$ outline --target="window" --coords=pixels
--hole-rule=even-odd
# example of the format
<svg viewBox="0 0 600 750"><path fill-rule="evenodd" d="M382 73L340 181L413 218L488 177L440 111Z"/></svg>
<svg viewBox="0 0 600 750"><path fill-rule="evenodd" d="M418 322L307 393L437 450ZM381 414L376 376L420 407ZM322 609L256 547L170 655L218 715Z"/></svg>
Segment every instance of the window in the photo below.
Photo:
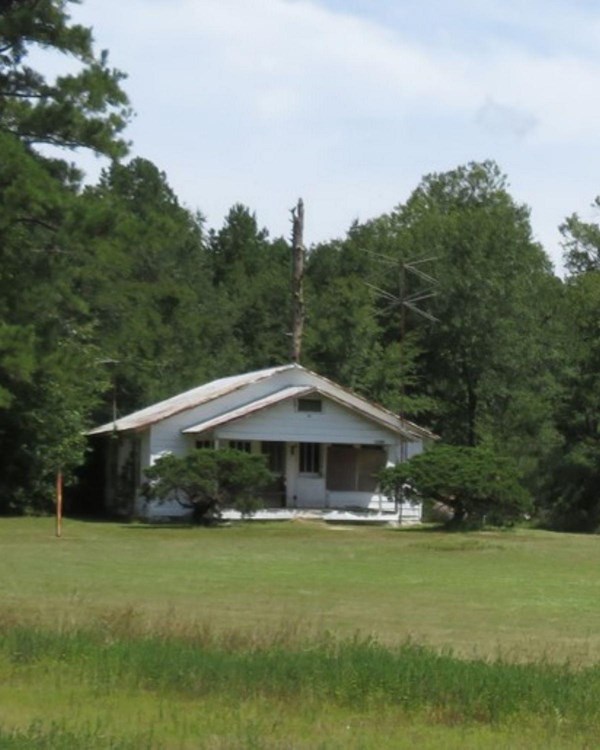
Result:
<svg viewBox="0 0 600 750"><path fill-rule="evenodd" d="M245 441L230 440L228 443L228 448L248 453L251 453L251 441Z"/></svg>
<svg viewBox="0 0 600 750"><path fill-rule="evenodd" d="M305 474L320 474L320 443L299 443L299 472Z"/></svg>
<svg viewBox="0 0 600 750"><path fill-rule="evenodd" d="M319 399L304 398L297 400L297 411L301 412L320 413L322 412L322 401Z"/></svg>
<svg viewBox="0 0 600 750"><path fill-rule="evenodd" d="M385 450L380 446L362 446L358 448L347 445L331 445L328 451L326 486L328 490L341 491L375 492L377 487L377 475L380 470L385 467L386 459Z"/></svg>
<svg viewBox="0 0 600 750"><path fill-rule="evenodd" d="M196 449L213 449L214 447L214 441L212 440L196 440L195 445Z"/></svg>

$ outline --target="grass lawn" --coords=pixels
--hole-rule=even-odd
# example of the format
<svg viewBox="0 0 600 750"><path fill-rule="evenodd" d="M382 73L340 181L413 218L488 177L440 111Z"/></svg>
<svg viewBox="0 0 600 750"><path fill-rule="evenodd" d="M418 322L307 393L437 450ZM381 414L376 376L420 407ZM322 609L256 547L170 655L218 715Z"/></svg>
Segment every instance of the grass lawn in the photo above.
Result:
<svg viewBox="0 0 600 750"><path fill-rule="evenodd" d="M181 628L200 623L218 629L248 629L254 632L299 629L302 633L329 630L342 635L369 634L390 645L411 639L438 647L447 647L464 656L506 654L518 659L538 657L589 663L600 660L600 538L591 536L562 535L526 530L465 534L350 526L330 526L312 522L248 524L219 529L180 528L66 521L63 538L56 540L51 519L0 519L0 597L3 612L53 627L102 619L135 618L156 627Z"/></svg>
<svg viewBox="0 0 600 750"><path fill-rule="evenodd" d="M279 664L286 664L290 654L322 648L321 664L328 660L327 632L337 640L372 636L392 654L407 640L468 660L531 662L531 671L547 662L594 670L600 659L600 539L525 530L460 534L301 522L239 525L215 530L65 521L63 537L56 540L51 519L0 519L0 630L5 646L0 652L0 748L143 747L290 747L365 747L600 747L600 734L593 721L582 728L568 691L577 690L571 668L549 673L548 684L564 678L568 689L517 719L493 721L493 684L523 683L524 673L500 673L481 661L478 677L489 700L462 712L452 703L417 701L410 710L400 704L387 672L356 701L312 671L311 688L302 685L304 667L296 661L275 694L259 680L254 686L199 691L206 660L196 667L194 689L178 684L194 656L166 656L153 641L140 663L109 683L98 665L105 660L133 664L131 653L111 656L105 649L150 638L198 645L224 653L284 647ZM377 671L381 654L353 655L340 686ZM420 675L447 667L415 654L413 668ZM261 673L265 667L253 662L243 667L224 663L213 671ZM34 639L41 633L65 634L65 646L42 646ZM82 631L95 634L87 645L75 648L73 638ZM181 657L180 678L164 676ZM600 683L590 675L590 690Z"/></svg>

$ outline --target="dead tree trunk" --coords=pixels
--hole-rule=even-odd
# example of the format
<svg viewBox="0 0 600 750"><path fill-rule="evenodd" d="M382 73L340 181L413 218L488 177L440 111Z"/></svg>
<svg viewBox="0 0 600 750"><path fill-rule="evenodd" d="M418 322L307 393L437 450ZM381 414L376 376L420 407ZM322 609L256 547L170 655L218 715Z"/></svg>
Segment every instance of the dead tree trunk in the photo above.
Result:
<svg viewBox="0 0 600 750"><path fill-rule="evenodd" d="M303 290L303 284L305 249L303 241L304 219L304 207L302 199L299 199L296 207L291 210L292 216L292 256L293 260L292 281L292 339L291 358L293 362L299 363L300 359L305 315L305 310Z"/></svg>

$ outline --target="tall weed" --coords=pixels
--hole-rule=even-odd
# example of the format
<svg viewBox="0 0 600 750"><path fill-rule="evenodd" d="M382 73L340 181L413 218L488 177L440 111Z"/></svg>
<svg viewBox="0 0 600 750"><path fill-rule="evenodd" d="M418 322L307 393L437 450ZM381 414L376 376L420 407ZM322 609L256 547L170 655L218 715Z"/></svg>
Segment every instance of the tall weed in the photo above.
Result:
<svg viewBox="0 0 600 750"><path fill-rule="evenodd" d="M577 670L568 666L543 662L520 664L505 661L461 660L448 653L440 653L409 642L394 650L369 639L338 640L327 635L300 643L293 636L288 644L283 637L270 644L244 636L228 637L203 630L184 637L77 630L59 633L27 627L9 627L0 633L0 667L9 673L9 680L39 673L54 674L55 681L72 686L81 685L100 693L112 690L153 691L161 695L178 694L192 699L210 695L226 698L232 702L264 697L284 701L333 702L340 705L368 707L383 703L408 710L424 711L437 721L501 722L516 716L557 717L581 726L600 726L600 665Z"/></svg>

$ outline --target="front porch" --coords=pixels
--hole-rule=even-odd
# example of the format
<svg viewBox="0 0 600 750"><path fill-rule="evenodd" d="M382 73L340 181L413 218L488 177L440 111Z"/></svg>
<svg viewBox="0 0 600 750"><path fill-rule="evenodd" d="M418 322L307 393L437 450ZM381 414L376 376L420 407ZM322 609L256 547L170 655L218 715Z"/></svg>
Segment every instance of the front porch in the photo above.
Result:
<svg viewBox="0 0 600 750"><path fill-rule="evenodd" d="M266 508L304 511L309 510L343 510L381 513L393 513L397 510L394 501L379 493L377 475L384 467L397 461L397 446L389 444L366 444L303 442L229 438L225 439L220 435L212 434L194 442L194 448L213 447L217 448L226 447L264 456L268 467L274 476L274 481L264 492L262 498Z"/></svg>
<svg viewBox="0 0 600 750"><path fill-rule="evenodd" d="M316 510L307 510L287 508L265 508L257 511L250 516L243 517L239 511L229 509L223 510L222 517L224 521L267 521L271 522L300 520L301 521L319 521L331 524L339 524L407 526L421 523L421 511L420 506L407 505L403 506L401 512L384 512L353 510Z"/></svg>

